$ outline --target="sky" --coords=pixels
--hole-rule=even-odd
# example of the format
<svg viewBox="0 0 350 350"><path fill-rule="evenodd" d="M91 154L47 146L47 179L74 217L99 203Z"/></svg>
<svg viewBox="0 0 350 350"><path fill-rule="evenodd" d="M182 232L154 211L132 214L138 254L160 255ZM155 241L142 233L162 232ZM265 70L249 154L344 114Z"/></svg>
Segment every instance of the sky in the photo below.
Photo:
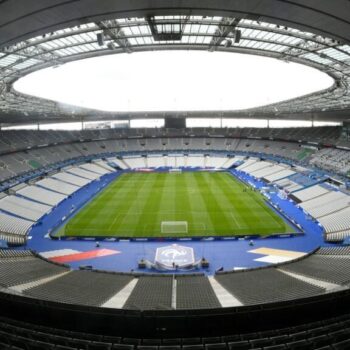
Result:
<svg viewBox="0 0 350 350"><path fill-rule="evenodd" d="M20 92L61 102L106 111L169 111L228 110L252 108L296 97L327 88L333 84L333 80L327 75L315 69L298 64L285 62L271 58L233 53L198 51L160 51L128 54L118 54L87 59L68 63L56 68L50 68L35 72L17 81L13 87Z"/></svg>

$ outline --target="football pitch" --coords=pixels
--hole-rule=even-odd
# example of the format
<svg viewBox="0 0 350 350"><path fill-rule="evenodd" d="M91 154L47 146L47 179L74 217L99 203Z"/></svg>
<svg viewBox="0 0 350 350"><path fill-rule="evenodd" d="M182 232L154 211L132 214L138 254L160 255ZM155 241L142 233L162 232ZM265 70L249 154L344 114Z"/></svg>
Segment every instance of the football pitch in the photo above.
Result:
<svg viewBox="0 0 350 350"><path fill-rule="evenodd" d="M181 173L127 173L120 176L74 216L59 230L58 235L75 236L142 237L227 236L253 234L266 235L276 233L294 232L293 228L287 223L265 203L261 194L252 190L229 174L222 172L217 173L203 172L185 172ZM186 222L186 232L183 227L176 233L177 228L166 230L162 228L162 222Z"/></svg>

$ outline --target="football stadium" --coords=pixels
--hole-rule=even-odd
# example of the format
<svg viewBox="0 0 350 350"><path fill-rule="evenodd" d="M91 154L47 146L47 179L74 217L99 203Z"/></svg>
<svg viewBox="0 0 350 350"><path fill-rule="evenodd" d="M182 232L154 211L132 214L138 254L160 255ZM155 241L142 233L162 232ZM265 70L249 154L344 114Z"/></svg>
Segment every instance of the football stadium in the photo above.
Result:
<svg viewBox="0 0 350 350"><path fill-rule="evenodd" d="M122 1L104 0L4 0L0 2L0 350L251 350L350 350L350 2L345 0L251 0L247 1L231 0L147 0Z"/></svg>

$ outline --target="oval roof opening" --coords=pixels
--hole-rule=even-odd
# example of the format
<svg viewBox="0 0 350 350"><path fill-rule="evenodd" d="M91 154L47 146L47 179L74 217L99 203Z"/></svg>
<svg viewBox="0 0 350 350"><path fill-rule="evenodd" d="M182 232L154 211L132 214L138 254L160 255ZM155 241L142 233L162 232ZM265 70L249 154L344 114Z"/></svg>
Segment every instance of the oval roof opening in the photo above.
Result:
<svg viewBox="0 0 350 350"><path fill-rule="evenodd" d="M30 74L18 80L14 85L15 90L23 93L63 103L105 111L126 112L149 111L166 111L237 110L257 107L298 97L328 88L334 83L332 78L319 70L300 64L284 62L273 58L234 53L195 51L155 51L129 54L118 54L92 58L72 62L53 68L44 69Z"/></svg>

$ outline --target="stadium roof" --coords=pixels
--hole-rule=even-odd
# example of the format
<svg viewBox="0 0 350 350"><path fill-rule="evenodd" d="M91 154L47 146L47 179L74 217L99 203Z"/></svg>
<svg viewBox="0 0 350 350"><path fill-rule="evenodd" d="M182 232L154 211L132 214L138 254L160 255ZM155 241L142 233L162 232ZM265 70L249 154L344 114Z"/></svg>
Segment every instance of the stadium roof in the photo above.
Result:
<svg viewBox="0 0 350 350"><path fill-rule="evenodd" d="M175 116L186 117L214 117L214 112L164 112L111 113L65 106L54 102L24 95L15 91L12 86L15 81L26 74L45 67L61 65L67 62L95 56L122 53L135 53L140 51L185 49L250 53L305 64L327 73L335 80L331 88L299 98L275 104L243 111L218 111L217 116L228 117L281 118L327 120L344 120L350 117L350 2L345 0L324 0L284 1L280 0L218 1L145 1L79 0L72 1L54 0L11 0L0 2L0 123L43 121L47 122L102 119Z"/></svg>

